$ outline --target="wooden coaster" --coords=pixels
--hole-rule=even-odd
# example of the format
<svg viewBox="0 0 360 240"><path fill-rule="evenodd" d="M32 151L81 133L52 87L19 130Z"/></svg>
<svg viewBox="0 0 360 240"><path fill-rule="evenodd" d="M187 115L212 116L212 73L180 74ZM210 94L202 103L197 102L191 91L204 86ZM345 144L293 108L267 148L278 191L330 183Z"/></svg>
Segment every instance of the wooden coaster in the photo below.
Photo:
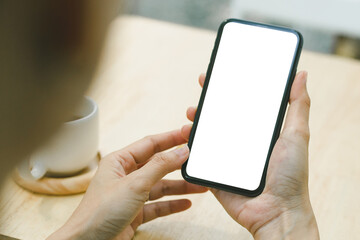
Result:
<svg viewBox="0 0 360 240"><path fill-rule="evenodd" d="M15 170L13 174L13 178L16 183L22 187L28 190L36 193L52 195L68 195L81 193L85 192L89 184L97 169L101 157L99 152L96 157L87 168L83 170L75 175L67 177L45 177L39 180L34 179L30 173L29 169L29 161L23 161Z"/></svg>

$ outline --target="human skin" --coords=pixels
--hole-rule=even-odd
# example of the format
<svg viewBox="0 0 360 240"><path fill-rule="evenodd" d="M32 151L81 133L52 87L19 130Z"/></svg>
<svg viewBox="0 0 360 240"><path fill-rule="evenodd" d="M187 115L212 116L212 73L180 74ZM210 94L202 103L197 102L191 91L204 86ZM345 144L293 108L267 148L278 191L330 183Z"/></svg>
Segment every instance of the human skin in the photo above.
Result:
<svg viewBox="0 0 360 240"><path fill-rule="evenodd" d="M62 122L67 120L89 85L96 66L107 27L116 12L116 1L98 1L94 0L84 1L61 0L45 1L24 1L20 3L10 0L3 0L0 4L0 113L0 183L15 165L43 143L58 129ZM306 90L304 77L298 76L293 85L290 102L290 106L284 129L276 145L270 162L265 191L259 197L251 199L212 189L212 191L232 217L251 232L256 238L281 239L288 232L287 237L295 239L301 233L301 239L306 239L306 233L313 233L314 240L318 236L316 224L310 204L307 183L307 151L309 134L308 125L309 100ZM107 194L101 195L103 186L101 177L95 177L77 211L57 236L63 238L65 233L74 234L79 237L88 226L89 233L96 233L96 226L80 224L82 217L100 216L98 211L87 211L96 205L104 208L102 214L115 212L106 208L112 204L113 195ZM177 194L206 191L183 182L161 182L151 186L144 183L137 187L150 195L158 188L167 189L167 194ZM143 201L139 201L129 214L118 230L120 235L123 231L135 231L137 225L145 220L135 214L150 211L152 206L142 208ZM152 205L158 215L152 216L160 216L183 210L189 206L189 201L181 201L173 204ZM104 172L119 173L119 159L110 155L102 161L97 176L102 176ZM166 168L160 175L179 167L186 155L177 158L172 154L164 158L179 164L170 169ZM127 182L122 180L135 175L140 169L121 177L113 182ZM188 110L189 119L193 119L195 108ZM190 126L183 127L183 135L188 136ZM83 232L77 232L71 228L73 222ZM133 215L136 224L125 225L125 221L131 221ZM158 157L150 157L156 164ZM133 190L129 182L130 192Z"/></svg>
<svg viewBox="0 0 360 240"><path fill-rule="evenodd" d="M167 195L175 195L206 192L207 188L188 183L183 180L161 180L165 175L180 168L188 157L189 150L186 145L169 152L162 152L187 141L182 137L180 129L171 132L150 136L136 142L122 149L107 156L101 160L99 168L80 204L66 224L47 239L123 239L128 240L132 239L138 226L153 219L186 210L191 206L191 202L186 199L168 201L145 204L148 200L155 200Z"/></svg>
<svg viewBox="0 0 360 240"><path fill-rule="evenodd" d="M23 1L1 0L0 5L0 143L0 187L3 180L19 162L25 159L55 133L62 123L70 119L73 111L89 86L95 71L108 26L113 18L119 14L121 0L98 1L94 0L45 0ZM157 217L181 211L189 208L191 203L186 199L172 202L156 203L142 208L142 204L134 206L132 213L141 212L145 217L137 217L131 225L136 229L136 225ZM160 181L151 188L149 195L152 200L159 198L164 194L180 194L206 191L206 189L189 184L183 181ZM100 209L95 210L87 207L89 203L97 203L91 196L100 196L111 202L117 195L103 194L103 179L95 178L89 188L88 193L74 216L90 216L97 217ZM115 162L117 158L110 155L102 160L97 176ZM178 142L185 142L178 131L170 136L169 143L175 143L171 140L174 136ZM78 237L87 237L68 230L66 224L64 233L74 234ZM77 217L72 217L71 223L78 223L82 226L77 220L86 223ZM146 144L150 138L142 141L144 150L150 146ZM131 215L117 215L129 221ZM101 213L115 213L107 208ZM97 235L94 226L89 233ZM117 184L104 185L112 188ZM164 155L160 154L153 158L157 159ZM123 203L120 198L114 200ZM128 226L126 232L132 229ZM174 152L170 157L174 158ZM184 160L185 154L180 160ZM109 232L103 236L109 236ZM131 188L132 184L127 182ZM100 206L111 206L106 204Z"/></svg>
<svg viewBox="0 0 360 240"><path fill-rule="evenodd" d="M188 201L182 200L143 206L147 199L153 200L164 195L173 194L200 193L208 189L182 181L166 182L160 180L166 173L179 169L181 165L188 157L188 149L182 154L173 152L163 153L157 153L174 146L185 143L189 136L191 125L183 127L181 131L176 131L146 138L108 156L102 161L98 172L95 176L83 200L73 215L65 225L48 239L113 239L131 239L139 225L155 218L184 210L190 206ZM239 195L215 189L210 189L232 218L248 230L257 239L320 239L314 214L311 207L308 189L308 153L309 131L308 122L310 101L306 88L307 73L301 72L296 77L290 94L290 105L283 130L273 150L268 168L266 186L262 194L254 198ZM188 118L193 121L197 108L189 108L187 112ZM204 83L204 74L200 78L200 85Z"/></svg>
<svg viewBox="0 0 360 240"><path fill-rule="evenodd" d="M307 76L307 72L299 72L296 77L292 86L289 103L289 107L282 132L273 150L269 163L266 179L266 185L262 194L254 198L242 196L216 189L211 189L212 192L233 219L248 230L253 235L255 239L319 239L319 233L315 217L310 202L308 186L308 148L310 135L309 130L309 119L310 99L306 88ZM190 107L187 112L187 116L189 120L193 121L195 117L196 107ZM182 127L182 134L186 139L190 136L191 125ZM199 78L200 85L203 86L205 79L205 75L201 75Z"/></svg>

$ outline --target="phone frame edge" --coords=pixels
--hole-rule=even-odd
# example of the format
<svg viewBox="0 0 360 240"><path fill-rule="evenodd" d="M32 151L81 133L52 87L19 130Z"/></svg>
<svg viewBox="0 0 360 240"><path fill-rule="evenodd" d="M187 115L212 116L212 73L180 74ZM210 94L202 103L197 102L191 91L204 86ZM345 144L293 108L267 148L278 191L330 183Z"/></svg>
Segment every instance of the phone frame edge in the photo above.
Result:
<svg viewBox="0 0 360 240"><path fill-rule="evenodd" d="M216 38L208 67L204 84L199 101L198 107L190 134L188 145L189 149L191 150L192 145L204 101L211 76L223 30L226 24L232 22L236 22L249 25L273 29L292 33L296 35L298 40L285 88L277 119L274 129L262 175L258 188L254 190L249 190L228 185L197 178L188 175L186 171L188 160L182 165L181 172L184 179L188 182L204 186L218 189L250 197L256 197L262 193L266 184L266 176L269 163L272 152L277 140L279 137L286 111L290 95L290 91L295 77L296 75L297 67L300 57L303 44L303 38L300 32L290 28L242 20L238 19L230 18L221 23Z"/></svg>

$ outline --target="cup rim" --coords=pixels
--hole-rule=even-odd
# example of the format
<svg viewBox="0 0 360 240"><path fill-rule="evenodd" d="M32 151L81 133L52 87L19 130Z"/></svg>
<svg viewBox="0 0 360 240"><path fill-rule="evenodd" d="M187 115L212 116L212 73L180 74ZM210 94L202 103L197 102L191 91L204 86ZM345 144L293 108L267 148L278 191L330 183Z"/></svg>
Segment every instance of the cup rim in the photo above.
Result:
<svg viewBox="0 0 360 240"><path fill-rule="evenodd" d="M86 120L92 117L97 112L98 108L98 107L95 101L91 98L87 96L84 96L84 98L85 100L90 102L94 107L92 111L87 115L81 118L69 121L67 121L63 124L71 124Z"/></svg>

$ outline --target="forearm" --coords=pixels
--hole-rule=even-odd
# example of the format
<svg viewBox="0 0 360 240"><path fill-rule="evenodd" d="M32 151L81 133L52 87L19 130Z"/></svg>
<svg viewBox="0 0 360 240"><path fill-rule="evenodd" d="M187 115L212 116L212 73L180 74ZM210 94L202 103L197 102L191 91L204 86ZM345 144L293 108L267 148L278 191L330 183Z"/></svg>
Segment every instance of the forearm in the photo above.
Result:
<svg viewBox="0 0 360 240"><path fill-rule="evenodd" d="M310 205L304 209L297 209L293 210L285 211L278 217L263 226L255 232L254 237L255 240L296 240L301 239L316 240L320 239L317 225L315 217Z"/></svg>
<svg viewBox="0 0 360 240"><path fill-rule="evenodd" d="M55 232L48 237L47 240L60 240L79 239L77 240L83 239L87 239L85 238L84 237L86 232L83 230L83 226L75 224L74 225L67 223Z"/></svg>
<svg viewBox="0 0 360 240"><path fill-rule="evenodd" d="M92 239L87 235L91 233L86 220L90 220L90 216L83 214L79 213L79 208L82 206L79 206L75 211L68 221L60 228L55 232L48 237L47 240L63 240L74 239L78 240L85 239Z"/></svg>

